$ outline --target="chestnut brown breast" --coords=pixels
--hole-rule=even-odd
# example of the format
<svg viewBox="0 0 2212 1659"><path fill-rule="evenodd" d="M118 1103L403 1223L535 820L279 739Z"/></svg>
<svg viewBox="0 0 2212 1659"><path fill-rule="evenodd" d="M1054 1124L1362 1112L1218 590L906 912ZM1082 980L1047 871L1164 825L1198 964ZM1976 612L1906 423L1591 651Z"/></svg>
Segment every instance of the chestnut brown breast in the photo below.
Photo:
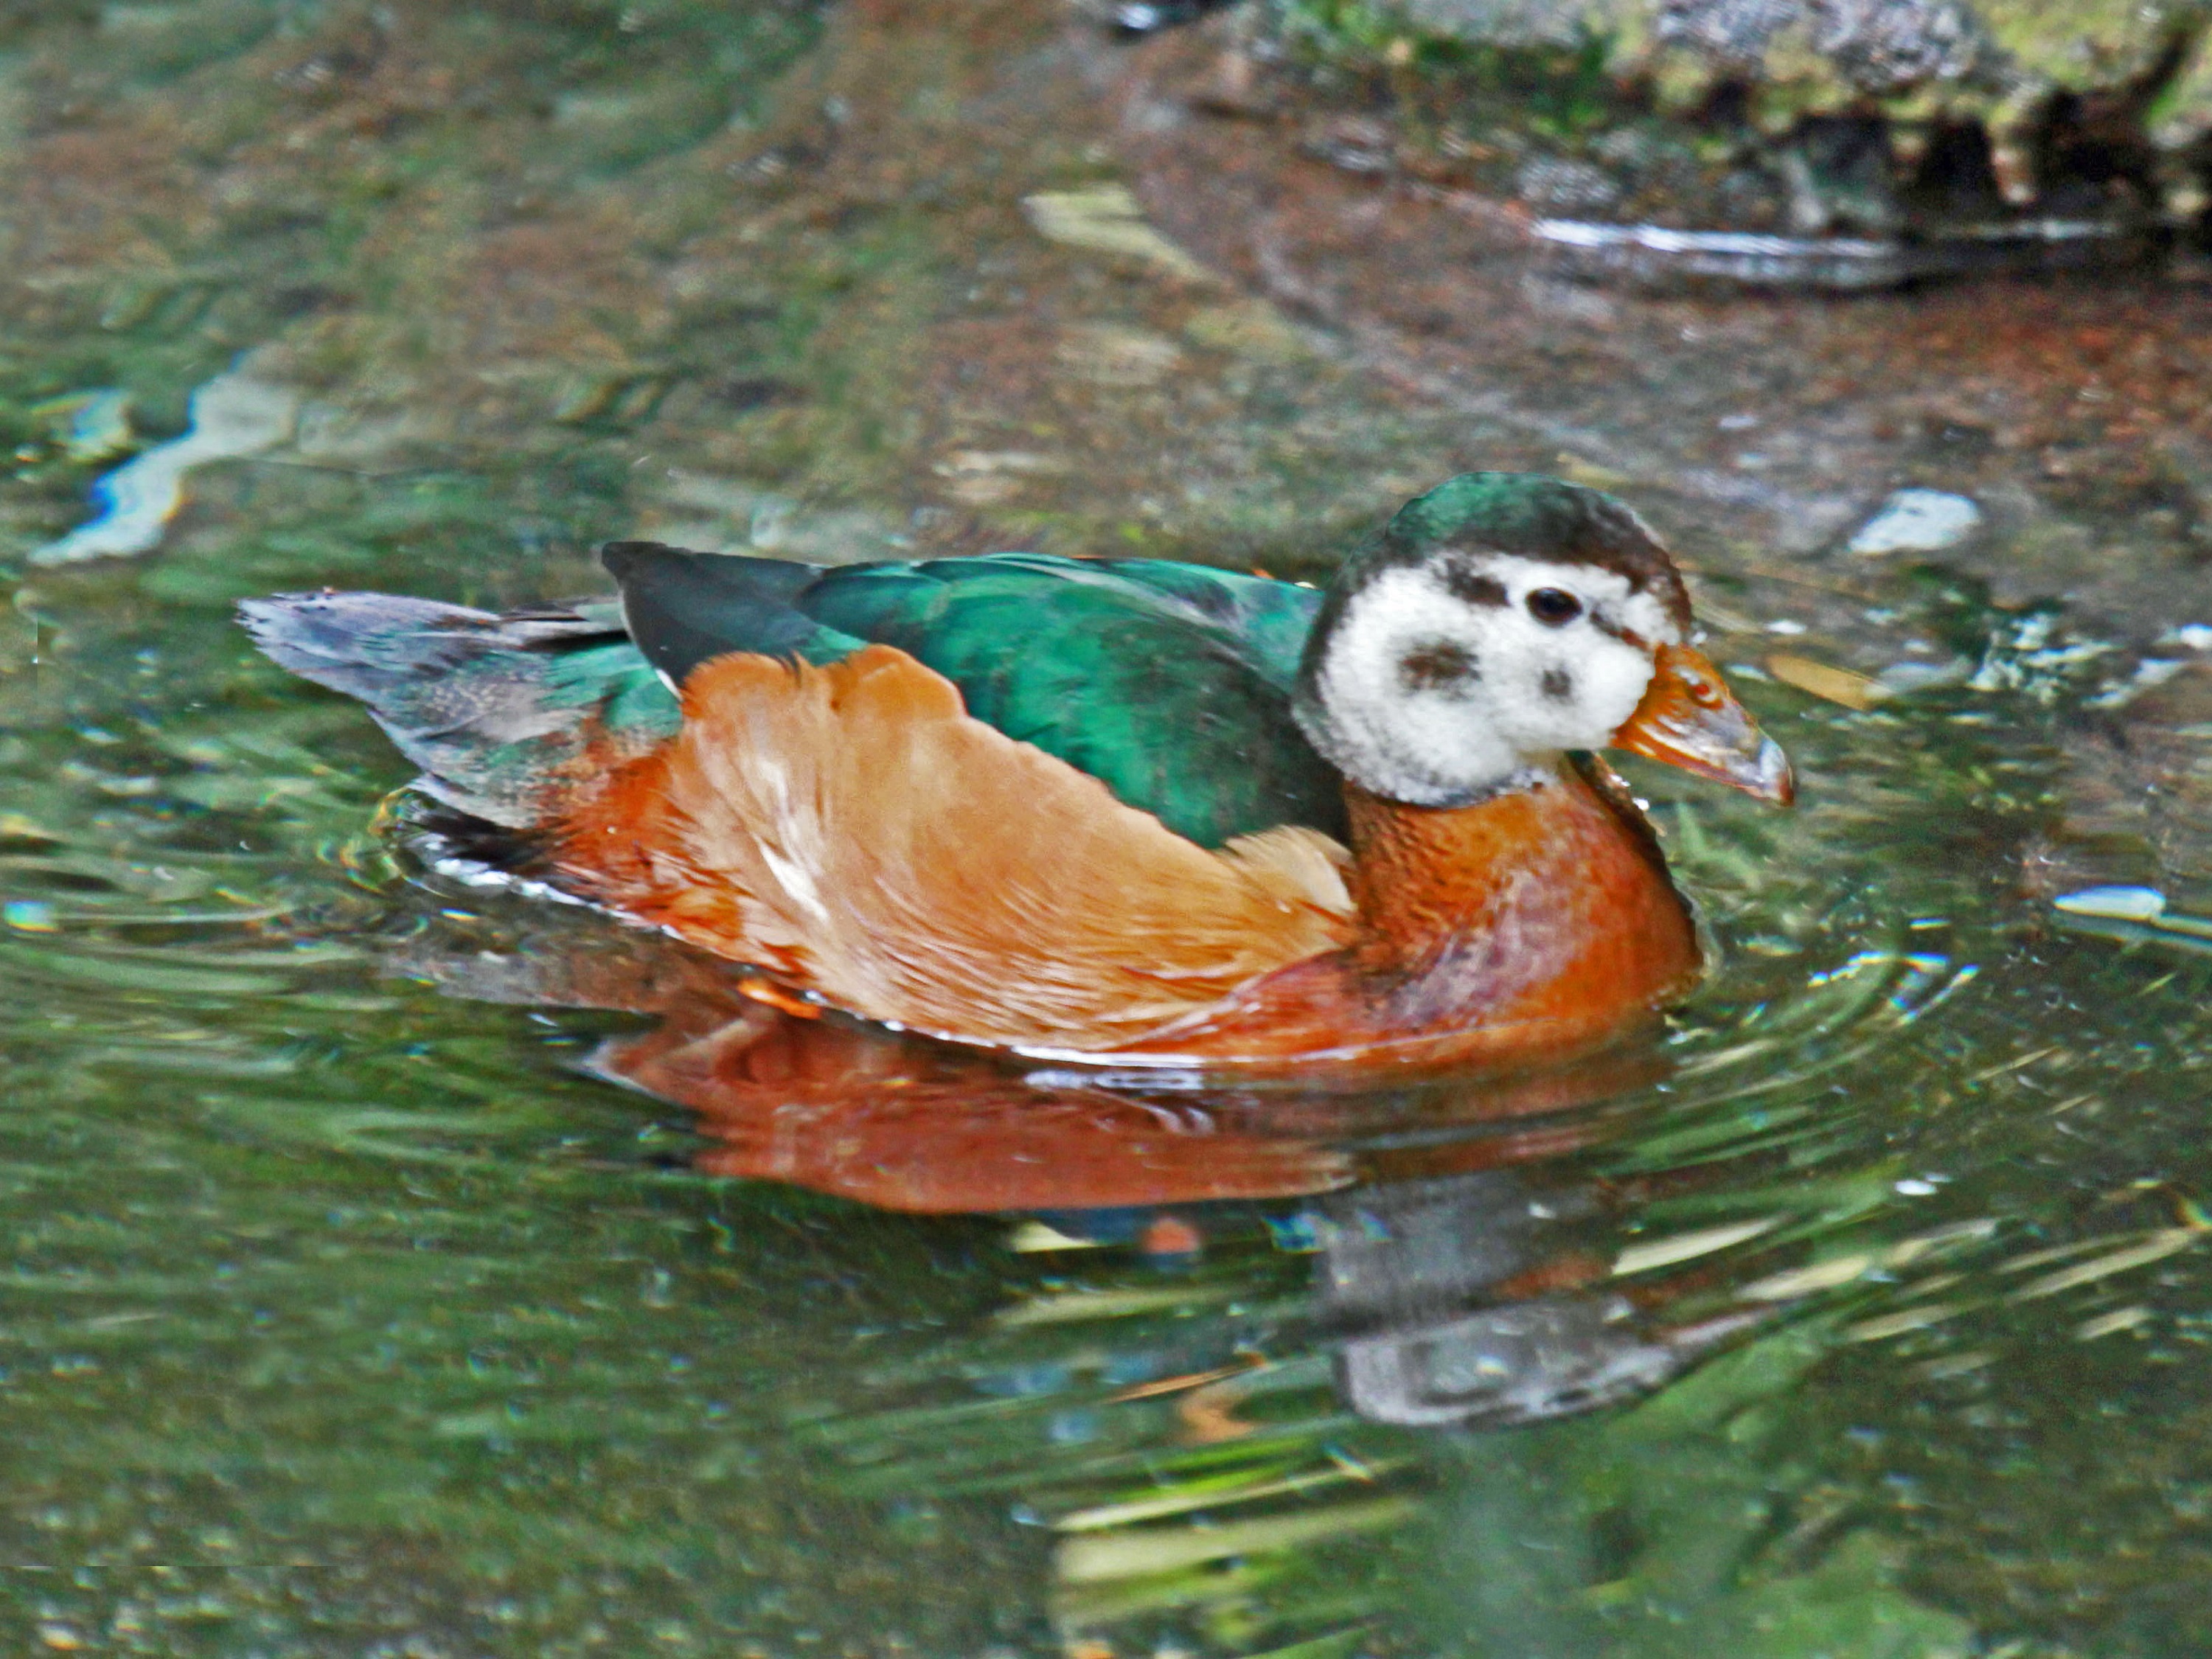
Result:
<svg viewBox="0 0 2212 1659"><path fill-rule="evenodd" d="M1549 782L1458 809L1423 808L1383 799L1346 785L1354 847L1349 883L1358 910L1355 937L1346 946L1285 969L1244 990L1213 1014L1169 1034L1176 1050L1192 1054L1434 1063L1536 1056L1589 1045L1687 990L1700 968L1696 933L1685 902L1668 878L1649 828L1614 783L1595 789L1577 770L1565 767Z"/></svg>

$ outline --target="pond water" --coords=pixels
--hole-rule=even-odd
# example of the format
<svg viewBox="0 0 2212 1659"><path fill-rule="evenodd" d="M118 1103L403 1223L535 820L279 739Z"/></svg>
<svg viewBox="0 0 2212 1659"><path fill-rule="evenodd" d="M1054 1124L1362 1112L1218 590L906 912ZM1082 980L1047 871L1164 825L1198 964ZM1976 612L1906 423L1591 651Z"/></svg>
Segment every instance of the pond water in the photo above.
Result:
<svg viewBox="0 0 2212 1659"><path fill-rule="evenodd" d="M229 618L238 597L331 583L501 605L593 591L592 544L626 533L833 559L1013 545L1163 553L1312 573L1390 501L1456 467L1562 442L1500 401L1471 414L1205 271L1119 185L1097 52L1054 12L1010 4L960 21L690 3L347 7L188 0L0 13L0 138L12 151L0 414L16 457L0 514L16 602L0 638L0 1624L11 1650L228 1655L904 1654L2185 1656L2212 1647L2212 860L2196 823L2212 708L2191 642L2212 609L2174 493L2075 490L2063 520L2015 513L1947 565L1770 550L1711 490L1620 481L1692 553L1716 654L1798 763L1804 799L1790 816L1638 772L1721 965L1656 1047L1561 1076L1357 1096L1176 1094L987 1072L743 1012L697 963L586 917L426 878L375 827L406 771L363 714L258 659ZM1664 422L1650 386L1577 427L1625 468ZM2156 885L2162 917L2069 916L2051 896L2100 882ZM2007 587L2069 552L2096 562L2102 611ZM70 532L138 512L145 552L78 560ZM720 1067L711 1038L737 1018L787 1070ZM1890 326L1871 308L1819 313L1828 332Z"/></svg>

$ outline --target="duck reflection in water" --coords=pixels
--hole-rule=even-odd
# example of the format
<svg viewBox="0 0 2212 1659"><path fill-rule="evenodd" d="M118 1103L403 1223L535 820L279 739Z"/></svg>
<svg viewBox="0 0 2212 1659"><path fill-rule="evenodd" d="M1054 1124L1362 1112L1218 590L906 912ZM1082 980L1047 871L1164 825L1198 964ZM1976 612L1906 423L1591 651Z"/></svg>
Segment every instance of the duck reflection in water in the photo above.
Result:
<svg viewBox="0 0 2212 1659"><path fill-rule="evenodd" d="M1607 1238L1626 1201L1613 1188L1543 1167L1610 1140L1669 1069L1664 1052L1646 1042L1540 1072L1432 1079L1387 1090L1162 1087L1157 1074L1057 1071L883 1030L794 1003L770 982L673 942L538 914L520 948L490 952L420 934L404 949L399 968L478 1000L623 1010L652 1017L647 1030L605 1040L586 1063L590 1073L690 1109L706 1146L694 1160L708 1174L786 1183L891 1212L1009 1218L1016 1249L1048 1252L1129 1246L1160 1275L1188 1269L1216 1241L1263 1234L1278 1249L1311 1255L1312 1285L1291 1340L1302 1357L1330 1352L1336 1394L1361 1419L1403 1425L1521 1424L1584 1411L1653 1389L1761 1316L1669 1319L1673 1281L1621 1287ZM1234 1437L1237 1400L1267 1389L1273 1363L1237 1322L1209 1321L1173 1357L1177 1379L1140 1378L1132 1398L1191 1384L1181 1416L1198 1438Z"/></svg>

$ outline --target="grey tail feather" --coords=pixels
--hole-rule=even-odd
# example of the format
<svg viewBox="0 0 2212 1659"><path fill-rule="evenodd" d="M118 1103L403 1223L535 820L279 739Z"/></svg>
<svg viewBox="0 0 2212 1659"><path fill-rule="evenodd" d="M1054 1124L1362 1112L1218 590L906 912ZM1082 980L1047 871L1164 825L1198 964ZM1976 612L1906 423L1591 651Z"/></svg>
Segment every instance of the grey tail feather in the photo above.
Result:
<svg viewBox="0 0 2212 1659"><path fill-rule="evenodd" d="M259 648L280 666L365 703L402 752L425 772L417 787L457 809L510 829L527 829L544 814L546 780L582 751L593 718L624 693L665 696L641 656L628 643L613 606L605 602L505 615L409 597L328 592L280 595L241 603L240 619ZM592 646L611 647L590 658L589 672L579 672L574 653Z"/></svg>

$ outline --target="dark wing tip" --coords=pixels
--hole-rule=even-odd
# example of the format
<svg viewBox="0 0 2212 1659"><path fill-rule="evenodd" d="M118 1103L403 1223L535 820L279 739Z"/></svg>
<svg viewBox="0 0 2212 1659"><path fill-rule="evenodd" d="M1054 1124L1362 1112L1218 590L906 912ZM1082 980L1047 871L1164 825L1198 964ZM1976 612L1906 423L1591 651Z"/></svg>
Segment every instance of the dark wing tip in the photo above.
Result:
<svg viewBox="0 0 2212 1659"><path fill-rule="evenodd" d="M632 640L658 671L678 682L701 661L736 650L781 656L805 652L823 629L803 609L800 597L823 573L811 563L741 554L703 552L647 541L617 541L603 545L599 556L620 590L623 618Z"/></svg>
<svg viewBox="0 0 2212 1659"><path fill-rule="evenodd" d="M653 541L639 539L625 539L604 543L599 550L600 563L619 583L639 573L641 568L671 559L694 560L727 556L709 550L684 548Z"/></svg>

